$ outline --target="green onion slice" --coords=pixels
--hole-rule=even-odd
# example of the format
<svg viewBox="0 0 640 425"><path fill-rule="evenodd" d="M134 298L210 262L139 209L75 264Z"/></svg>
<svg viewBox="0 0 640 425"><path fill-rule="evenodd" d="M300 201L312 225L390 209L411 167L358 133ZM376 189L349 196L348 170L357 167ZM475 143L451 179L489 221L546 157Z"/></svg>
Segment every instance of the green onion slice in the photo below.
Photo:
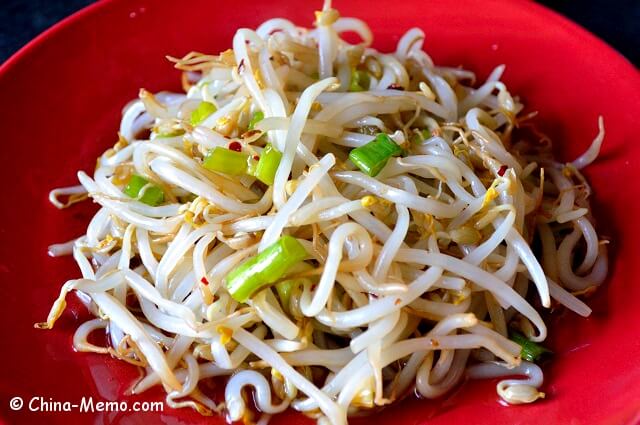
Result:
<svg viewBox="0 0 640 425"><path fill-rule="evenodd" d="M264 150L263 150L257 163L253 175L267 185L273 185L276 172L282 158L282 154L270 144L267 144Z"/></svg>
<svg viewBox="0 0 640 425"><path fill-rule="evenodd" d="M254 293L268 285L276 282L285 275L290 268L307 257L307 252L300 242L292 236L285 235L257 255L249 259L231 271L226 277L226 286L231 296L238 302L246 302Z"/></svg>
<svg viewBox="0 0 640 425"><path fill-rule="evenodd" d="M177 129L172 131L164 133L158 133L156 137L159 138L168 138L177 137L185 134L185 131L182 129Z"/></svg>
<svg viewBox="0 0 640 425"><path fill-rule="evenodd" d="M531 362L536 362L543 355L547 353L552 353L550 350L540 345L535 342L531 341L521 334L516 332L510 332L510 339L518 344L522 347L520 355L522 359Z"/></svg>
<svg viewBox="0 0 640 425"><path fill-rule="evenodd" d="M358 70L354 70L351 74L349 89L350 92L358 92L368 90L370 86L370 77L368 73L364 71Z"/></svg>
<svg viewBox="0 0 640 425"><path fill-rule="evenodd" d="M150 206L156 206L160 204L164 201L164 192L157 185L150 184L148 180L141 176L133 174L131 177L127 185L123 191L126 195Z"/></svg>
<svg viewBox="0 0 640 425"><path fill-rule="evenodd" d="M256 124L262 120L264 119L264 113L261 111L256 111L253 115L248 125L248 130L252 130L254 129Z"/></svg>
<svg viewBox="0 0 640 425"><path fill-rule="evenodd" d="M375 177L384 167L391 156L401 156L402 150L387 134L379 133L374 140L360 147L354 149L349 153L349 158L361 171L370 176Z"/></svg>
<svg viewBox="0 0 640 425"><path fill-rule="evenodd" d="M304 278L299 279L289 279L279 282L275 284L275 288L277 292L280 303L285 312L289 312L290 308L290 302L291 296L295 288L297 288L303 285L311 280Z"/></svg>
<svg viewBox="0 0 640 425"><path fill-rule="evenodd" d="M198 106L191 114L190 121L192 125L198 125L217 110L216 106L212 103L206 101L202 101Z"/></svg>
<svg viewBox="0 0 640 425"><path fill-rule="evenodd" d="M431 138L431 134L429 130L425 129L424 129L418 133L414 133L410 138L410 141L415 144L420 143L427 139Z"/></svg>
<svg viewBox="0 0 640 425"><path fill-rule="evenodd" d="M231 175L242 175L246 173L248 168L249 155L243 153L220 147L215 147L214 149L208 152L203 162L203 167L209 170Z"/></svg>

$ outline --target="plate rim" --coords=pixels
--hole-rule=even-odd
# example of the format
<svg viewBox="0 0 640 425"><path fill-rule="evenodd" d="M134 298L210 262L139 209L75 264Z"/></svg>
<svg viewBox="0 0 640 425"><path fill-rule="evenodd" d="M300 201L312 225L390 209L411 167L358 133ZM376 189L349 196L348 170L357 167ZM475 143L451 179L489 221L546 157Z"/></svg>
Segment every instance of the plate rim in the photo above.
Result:
<svg viewBox="0 0 640 425"><path fill-rule="evenodd" d="M59 33L67 30L78 22L84 19L94 19L99 14L112 7L123 4L127 0L101 0L87 6L68 16L45 30L26 44L6 60L0 67L0 79L6 80L16 68L23 66L29 66L28 60L35 54L39 54L41 49L49 47ZM561 26L569 31L573 32L576 40L583 40L591 45L592 49L602 52L601 60L606 61L616 60L615 67L621 69L625 72L625 78L629 78L633 81L640 83L640 74L635 66L624 56L605 42L576 23L544 6L528 0L509 0L524 10L528 10L537 15L553 21L553 25Z"/></svg>
<svg viewBox="0 0 640 425"><path fill-rule="evenodd" d="M44 45L58 33L70 27L77 21L88 18L106 8L110 7L119 2L124 2L128 0L98 0L72 13L44 30L21 47L0 65L0 79L5 78L7 74L31 54ZM516 4L520 7L532 9L537 13L554 20L560 25L567 27L575 32L574 36L586 38L588 42L595 43L598 50L605 52L610 56L623 63L626 68L640 80L640 73L635 65L624 55L601 38L573 20L547 7L532 0L507 0Z"/></svg>

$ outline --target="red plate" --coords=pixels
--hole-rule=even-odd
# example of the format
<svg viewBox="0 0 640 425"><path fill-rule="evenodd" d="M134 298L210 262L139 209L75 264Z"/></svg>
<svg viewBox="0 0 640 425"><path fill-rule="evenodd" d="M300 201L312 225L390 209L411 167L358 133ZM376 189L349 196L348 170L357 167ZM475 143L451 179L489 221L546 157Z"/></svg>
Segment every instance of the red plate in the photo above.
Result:
<svg viewBox="0 0 640 425"><path fill-rule="evenodd" d="M47 256L47 245L81 235L95 207L87 204L59 212L47 203L47 191L57 186L75 184L75 170L92 170L97 155L114 142L121 108L142 86L152 91L179 88L179 75L164 58L165 53L178 56L192 50L216 52L230 47L235 28L254 27L269 17L282 16L309 27L320 0L305 5L279 0L271 3L242 0L234 1L232 7L208 0L173 2L117 0L100 2L70 17L33 41L0 68L3 205L0 222L0 247L2 371L0 403L3 421L14 423L201 423L201 416L189 410L174 411L165 406L164 413L60 413L30 412L28 407L47 407L39 400L79 403L84 395L102 401L162 400L160 389L133 398L122 395L139 372L106 356L73 353L71 342L73 331L88 315L74 302L51 332L34 330L33 323L45 319L50 305L65 280L79 275L71 259L52 259ZM426 48L438 64L463 65L483 79L496 64L507 64L505 79L512 93L520 95L531 110L540 110L539 121L554 140L560 159L571 160L586 148L597 131L597 115L604 115L607 134L600 160L586 171L595 191L594 199L600 232L611 237L611 279L590 301L596 313L589 319L581 319L567 312L558 315L549 343L557 354L545 373L547 400L527 406L505 407L499 404L493 382L470 382L441 401L408 400L373 417L376 423L611 424L640 422L640 315L636 312L640 291L637 280L640 198L640 144L638 140L640 109L640 77L638 71L617 53L578 26L533 3L524 1L470 0L451 2L397 1L391 6L366 0L336 1L342 15L364 18L376 34L375 47L390 51L402 33L412 26L419 26L427 33ZM290 412L273 423L304 423L301 417ZM21 396L26 403L20 411L10 411L9 400Z"/></svg>

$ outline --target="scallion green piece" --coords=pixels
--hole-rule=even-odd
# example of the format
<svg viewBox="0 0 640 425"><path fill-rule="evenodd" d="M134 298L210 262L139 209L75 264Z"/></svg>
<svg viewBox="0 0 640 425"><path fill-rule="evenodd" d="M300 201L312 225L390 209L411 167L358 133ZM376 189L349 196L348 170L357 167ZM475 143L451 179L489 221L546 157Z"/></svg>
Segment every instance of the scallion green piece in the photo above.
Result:
<svg viewBox="0 0 640 425"><path fill-rule="evenodd" d="M226 278L226 286L231 296L238 302L244 302L260 289L279 280L292 266L306 258L308 254L303 246L292 236L285 235L257 255L244 262L229 273Z"/></svg>
<svg viewBox="0 0 640 425"><path fill-rule="evenodd" d="M531 362L536 362L543 355L547 353L552 353L551 351L535 342L531 341L521 334L513 331L510 335L510 339L518 344L522 347L520 355L522 359Z"/></svg>
<svg viewBox="0 0 640 425"><path fill-rule="evenodd" d="M214 149L208 152L203 162L203 167L210 170L230 175L242 175L247 172L249 156L247 154L220 147L215 147Z"/></svg>
<svg viewBox="0 0 640 425"><path fill-rule="evenodd" d="M349 159L363 172L370 176L375 177L384 167L391 156L398 156L402 154L402 149L386 134L380 132L373 141L352 150L349 155Z"/></svg>
<svg viewBox="0 0 640 425"><path fill-rule="evenodd" d="M370 86L370 77L368 73L364 71L358 70L354 70L351 74L349 89L350 92L358 92L368 90Z"/></svg>
<svg viewBox="0 0 640 425"><path fill-rule="evenodd" d="M276 172L282 158L282 154L270 144L267 144L262 152L258 161L253 175L267 185L273 185Z"/></svg>
<svg viewBox="0 0 640 425"><path fill-rule="evenodd" d="M275 285L278 296L281 305L284 310L288 312L291 293L297 281L295 280L287 280L279 282Z"/></svg>
<svg viewBox="0 0 640 425"><path fill-rule="evenodd" d="M262 120L264 119L264 113L261 111L256 111L253 115L248 125L248 130L252 130L254 129L256 124Z"/></svg>
<svg viewBox="0 0 640 425"><path fill-rule="evenodd" d="M156 206L164 201L164 192L157 185L150 184L148 180L141 176L133 174L123 192L130 197L134 198L141 202L151 206ZM140 191L143 191L142 195L140 197Z"/></svg>
<svg viewBox="0 0 640 425"><path fill-rule="evenodd" d="M290 302L291 296L294 289L302 285L309 280L303 278L301 279L290 279L279 282L275 284L275 288L277 292L280 303L283 308L285 312L289 312Z"/></svg>
<svg viewBox="0 0 640 425"><path fill-rule="evenodd" d="M410 138L410 141L415 144L420 143L427 139L431 137L431 134L429 130L425 129L424 129L418 133L414 133Z"/></svg>
<svg viewBox="0 0 640 425"><path fill-rule="evenodd" d="M190 121L192 125L198 125L217 110L216 106L212 103L206 101L202 101L198 106L191 114Z"/></svg>
<svg viewBox="0 0 640 425"><path fill-rule="evenodd" d="M182 129L179 129L164 133L158 133L156 137L159 138L168 138L177 137L185 134L185 131Z"/></svg>

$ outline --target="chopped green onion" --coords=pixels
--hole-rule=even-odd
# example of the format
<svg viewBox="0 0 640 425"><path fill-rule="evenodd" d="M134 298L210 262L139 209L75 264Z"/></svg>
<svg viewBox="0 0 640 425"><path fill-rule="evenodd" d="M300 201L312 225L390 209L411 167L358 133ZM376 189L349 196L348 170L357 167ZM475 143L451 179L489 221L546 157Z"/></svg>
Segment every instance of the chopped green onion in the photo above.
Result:
<svg viewBox="0 0 640 425"><path fill-rule="evenodd" d="M257 291L262 288L277 281L284 276L291 267L306 258L308 254L304 247L292 236L285 235L273 244L257 255L246 261L234 269L227 275L226 282L226 286L231 296L238 302L244 302Z"/></svg>
<svg viewBox="0 0 640 425"><path fill-rule="evenodd" d="M420 143L425 140L431 137L431 134L429 130L425 129L423 129L419 134L415 133L411 136L410 141L415 144Z"/></svg>
<svg viewBox="0 0 640 425"><path fill-rule="evenodd" d="M351 74L349 89L350 92L358 92L368 90L370 86L370 77L368 73L364 71L358 70L354 70Z"/></svg>
<svg viewBox="0 0 640 425"><path fill-rule="evenodd" d="M264 119L264 113L261 111L256 111L253 115L248 125L248 130L252 130L254 129L256 124L262 120Z"/></svg>
<svg viewBox="0 0 640 425"><path fill-rule="evenodd" d="M283 308L285 312L289 312L290 300L294 289L302 285L309 280L304 278L302 279L290 279L279 282L275 284L275 288L277 292L280 303Z"/></svg>
<svg viewBox="0 0 640 425"><path fill-rule="evenodd" d="M231 175L242 175L247 172L249 156L247 154L220 147L215 147L214 149L208 152L203 162L203 167L209 170Z"/></svg>
<svg viewBox="0 0 640 425"><path fill-rule="evenodd" d="M164 201L164 192L157 186L149 183L149 181L143 177L133 174L123 192L130 197L134 198L141 202L151 206L156 206ZM142 196L139 195L142 190Z"/></svg>
<svg viewBox="0 0 640 425"><path fill-rule="evenodd" d="M159 138L168 138L180 136L185 134L185 131L182 129L178 129L165 133L158 133L156 137Z"/></svg>
<svg viewBox="0 0 640 425"><path fill-rule="evenodd" d="M260 157L253 174L257 178L264 183L268 185L273 185L276 172L282 158L282 154L270 144L267 144Z"/></svg>
<svg viewBox="0 0 640 425"><path fill-rule="evenodd" d="M510 335L510 339L518 344L522 347L520 355L522 359L530 362L534 362L538 360L541 356L547 353L552 353L550 350L540 345L535 342L531 341L521 334L513 331Z"/></svg>
<svg viewBox="0 0 640 425"><path fill-rule="evenodd" d="M374 177L383 169L389 159L393 156L398 156L402 154L402 149L386 134L380 132L373 141L352 150L349 155L349 159L362 171L368 175Z"/></svg>
<svg viewBox="0 0 640 425"><path fill-rule="evenodd" d="M206 101L202 101L198 106L191 114L190 121L192 125L198 125L217 110L216 106L212 103Z"/></svg>

